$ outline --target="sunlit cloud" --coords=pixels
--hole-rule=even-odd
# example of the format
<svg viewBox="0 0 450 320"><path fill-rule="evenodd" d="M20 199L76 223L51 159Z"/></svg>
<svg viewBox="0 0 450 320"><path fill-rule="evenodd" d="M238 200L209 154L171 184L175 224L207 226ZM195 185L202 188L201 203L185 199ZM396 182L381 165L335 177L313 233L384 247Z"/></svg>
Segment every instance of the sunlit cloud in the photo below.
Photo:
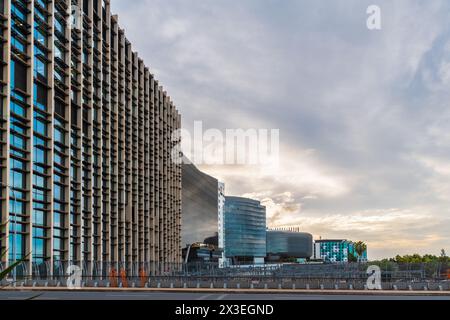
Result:
<svg viewBox="0 0 450 320"><path fill-rule="evenodd" d="M366 29L366 9L373 1L359 0L337 1L287 0L280 3L267 0L250 0L242 2L223 0L188 1L184 0L113 0L112 5L136 50L170 94L183 116L183 127L191 129L195 120L202 120L206 126L220 130L242 128L280 129L280 167L203 166L203 170L225 182L228 194L253 197L266 204L270 226L296 225L316 236L366 240L369 244L369 255L372 259L415 251L437 253L443 246L450 252L450 241L448 237L450 208L450 2L443 0L430 1L382 0L377 2L382 11L383 29L373 33Z"/></svg>

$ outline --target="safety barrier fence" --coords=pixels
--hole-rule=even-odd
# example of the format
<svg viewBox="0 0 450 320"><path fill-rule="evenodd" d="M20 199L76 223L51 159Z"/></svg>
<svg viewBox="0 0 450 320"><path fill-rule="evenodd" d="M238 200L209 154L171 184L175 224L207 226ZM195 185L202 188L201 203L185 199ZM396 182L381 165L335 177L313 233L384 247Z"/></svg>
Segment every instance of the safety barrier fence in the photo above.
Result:
<svg viewBox="0 0 450 320"><path fill-rule="evenodd" d="M180 264L151 262L147 263L101 262L56 262L52 265L45 263L32 263L32 270L27 270L28 264L24 263L18 266L8 277L16 282L32 283L38 281L45 283L65 284L68 278L74 274L74 269L69 269L70 266L76 266L79 271L78 275L85 284L91 283L115 285L130 286L127 282L141 286L151 280L151 284L158 281L164 282L168 279L177 283L205 282L232 283L237 281L241 284L253 282L264 283L298 283L302 285L308 283L312 286L321 283L343 283L347 285L352 283L356 286L364 284L368 277L367 269L373 264L367 263L335 264L297 264L254 266L237 266L222 268L216 263L196 263ZM383 265L379 264L382 283L443 283L445 288L450 279L450 265L444 263L410 264L387 263ZM0 263L0 271L4 269L4 265Z"/></svg>

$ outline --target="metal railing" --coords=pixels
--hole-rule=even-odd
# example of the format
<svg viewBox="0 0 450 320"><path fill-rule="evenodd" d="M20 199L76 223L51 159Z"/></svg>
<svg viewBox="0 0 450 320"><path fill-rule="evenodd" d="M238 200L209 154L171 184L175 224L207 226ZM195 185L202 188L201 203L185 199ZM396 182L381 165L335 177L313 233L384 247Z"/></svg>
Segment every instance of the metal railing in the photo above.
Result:
<svg viewBox="0 0 450 320"><path fill-rule="evenodd" d="M151 277L165 277L223 279L239 278L276 279L309 279L324 280L328 279L345 280L367 279L367 269L370 263L328 264L295 264L252 266L237 266L222 268L216 263L166 263L156 262L138 263L116 262L93 262L85 261L81 263L56 261L52 267L49 262L39 263L32 263L32 270L27 269L27 263L20 264L15 271L17 280L31 279L44 280L66 279L69 266L76 265L81 269L83 278L95 280L103 280L114 276L122 278L136 279L144 276ZM387 281L394 281L405 280L412 281L435 280L447 280L450 270L450 263L431 263L409 264L387 263L385 264L378 264L382 272L382 280ZM4 269L4 265L0 263L0 270Z"/></svg>

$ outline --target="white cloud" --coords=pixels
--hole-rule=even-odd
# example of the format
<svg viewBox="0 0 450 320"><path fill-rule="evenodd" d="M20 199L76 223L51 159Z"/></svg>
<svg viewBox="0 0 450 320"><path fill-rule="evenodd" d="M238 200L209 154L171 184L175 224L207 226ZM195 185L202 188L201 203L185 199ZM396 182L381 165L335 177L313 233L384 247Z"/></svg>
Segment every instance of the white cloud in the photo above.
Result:
<svg viewBox="0 0 450 320"><path fill-rule="evenodd" d="M450 162L448 162L448 159L443 159L435 158L428 156L418 156L417 159L420 162L426 167L431 169L436 173L440 175L446 176L450 176Z"/></svg>
<svg viewBox="0 0 450 320"><path fill-rule="evenodd" d="M324 3L312 0L285 0L282 5L268 0L252 0L238 3L225 0L188 1L182 0L112 0L112 6L134 47L161 81L182 113L184 126L190 127L194 120L203 120L209 128L280 128L282 143L280 168L207 167L203 169L227 182L227 190L232 194L253 196L267 203L270 220L279 224L302 223L306 230L325 236L368 239L376 249L373 258L398 251L406 252L408 242L415 247L435 252L437 246L450 247L450 241L447 236L450 224L445 218L449 209L450 117L450 50L450 5L449 1L380 0L378 4L382 8L383 30L376 32L367 31L365 10L371 2L364 0L337 1ZM421 230L417 225L427 226Z"/></svg>

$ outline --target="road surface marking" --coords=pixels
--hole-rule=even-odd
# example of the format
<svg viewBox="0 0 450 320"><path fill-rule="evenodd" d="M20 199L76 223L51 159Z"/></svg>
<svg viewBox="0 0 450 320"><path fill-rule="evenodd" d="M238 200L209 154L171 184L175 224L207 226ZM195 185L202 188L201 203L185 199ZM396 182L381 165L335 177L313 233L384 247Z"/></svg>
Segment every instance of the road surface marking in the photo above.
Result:
<svg viewBox="0 0 450 320"><path fill-rule="evenodd" d="M197 299L198 300L205 300L212 296L216 295L214 294L209 294L205 295Z"/></svg>

